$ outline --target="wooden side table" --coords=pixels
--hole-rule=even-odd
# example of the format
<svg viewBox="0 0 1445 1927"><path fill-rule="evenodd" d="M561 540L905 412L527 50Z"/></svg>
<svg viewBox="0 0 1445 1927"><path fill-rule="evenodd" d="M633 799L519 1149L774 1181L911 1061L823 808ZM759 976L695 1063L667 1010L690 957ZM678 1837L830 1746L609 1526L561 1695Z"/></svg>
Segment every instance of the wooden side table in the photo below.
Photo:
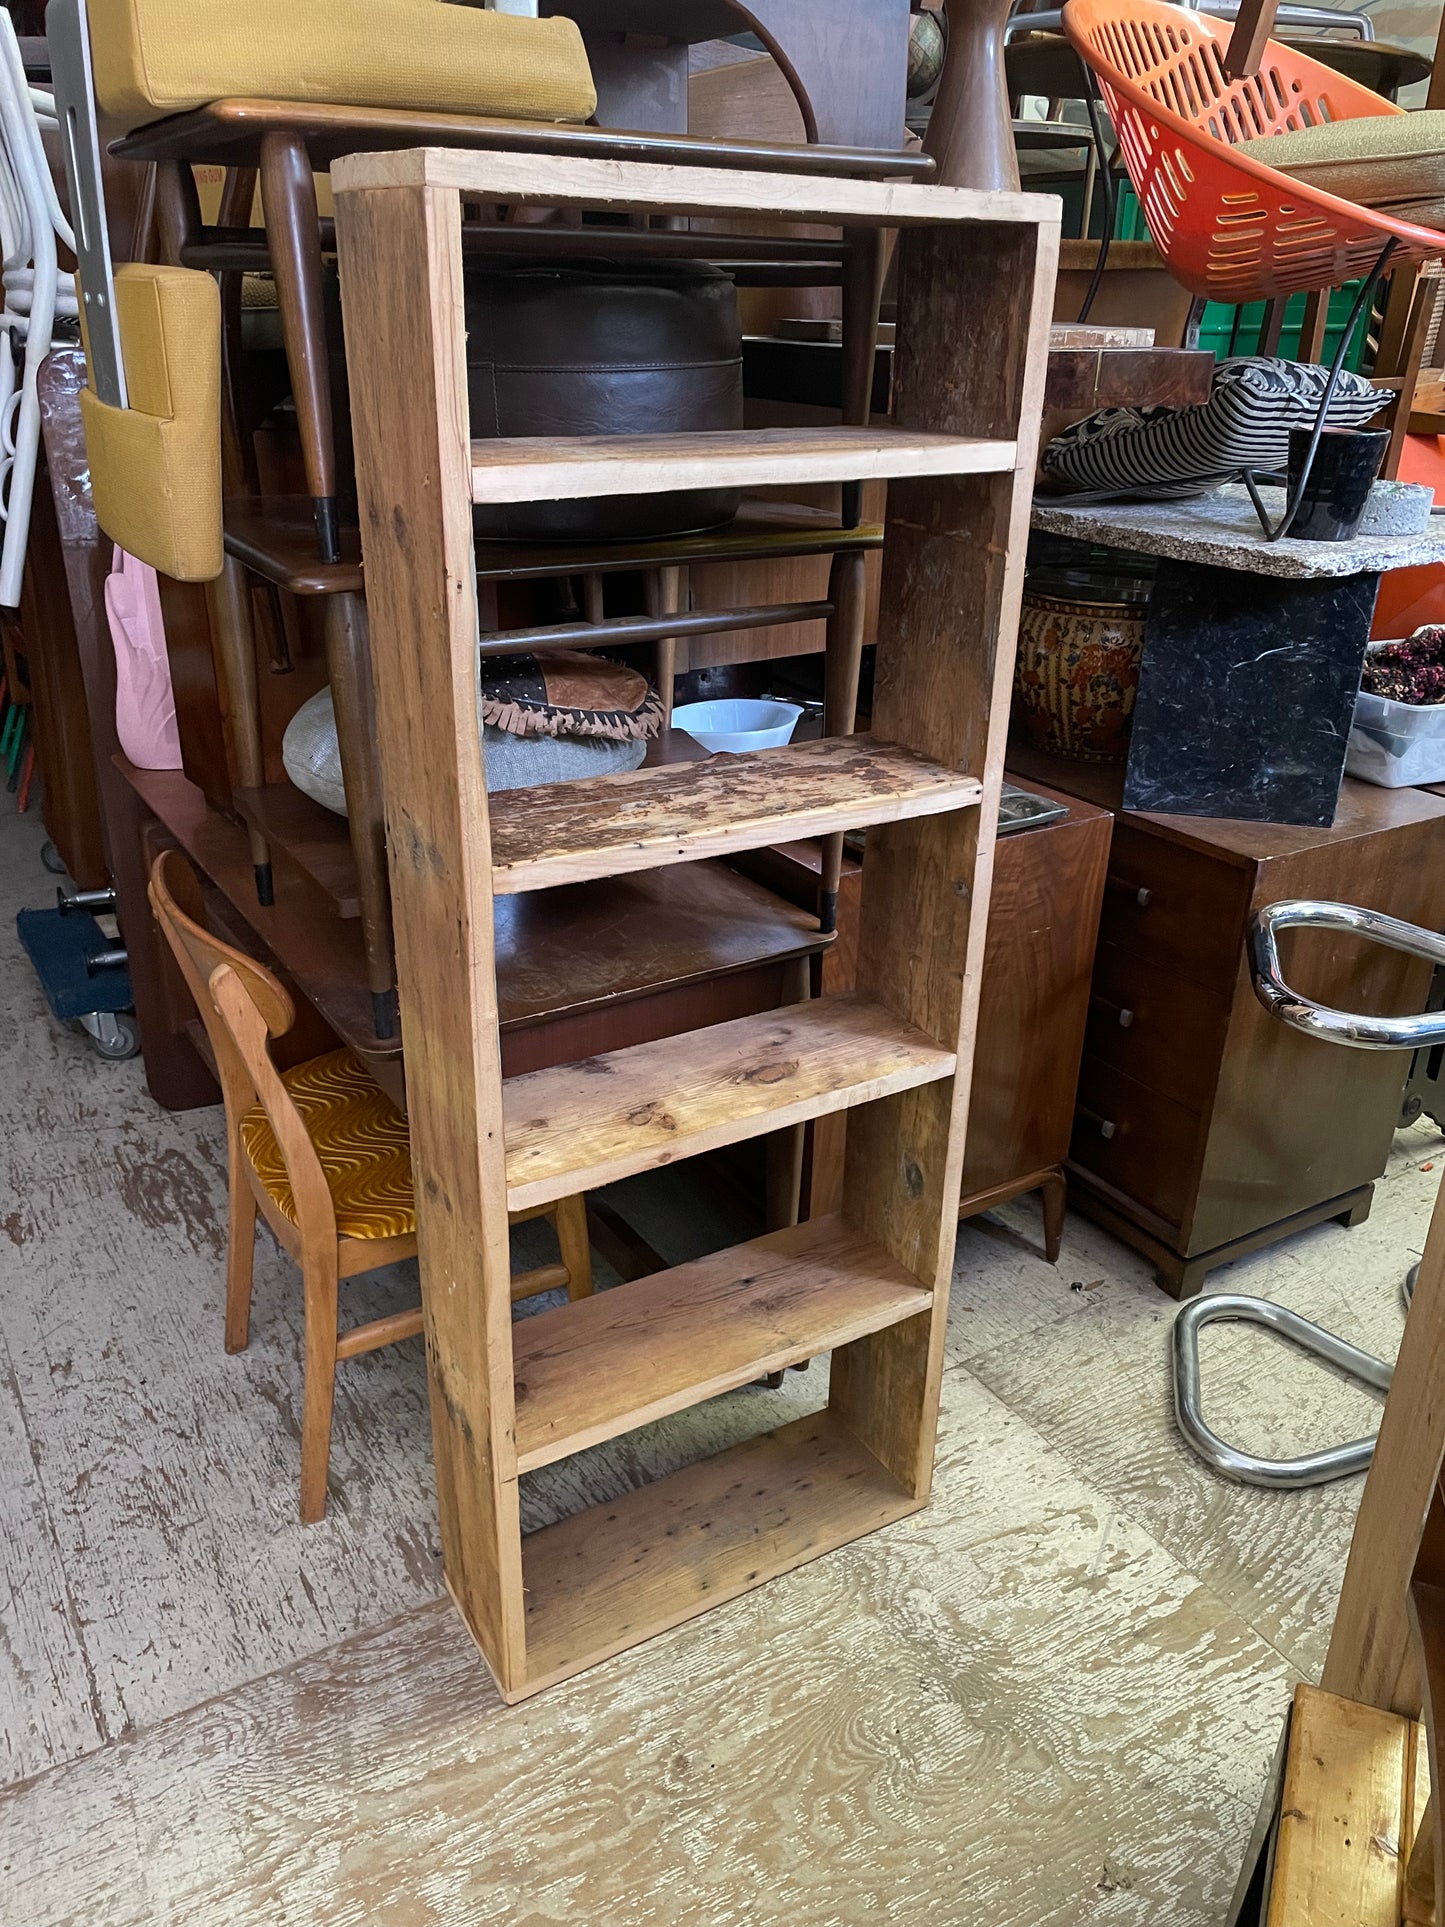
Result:
<svg viewBox="0 0 1445 1927"><path fill-rule="evenodd" d="M1067 817L1001 835L996 850L959 1216L966 1219L1031 1190L1043 1192L1046 1257L1057 1261L1066 1200L1065 1173L1113 820L1110 811L1008 771L1005 779L1067 806ZM745 861L751 873L799 905L816 902L821 856L816 840L756 852ZM856 965L862 865L850 855L843 864L836 943L820 959L823 993L852 989ZM842 1186L842 1133L833 1119L819 1119L813 1128L807 1212L816 1215L837 1208Z"/></svg>

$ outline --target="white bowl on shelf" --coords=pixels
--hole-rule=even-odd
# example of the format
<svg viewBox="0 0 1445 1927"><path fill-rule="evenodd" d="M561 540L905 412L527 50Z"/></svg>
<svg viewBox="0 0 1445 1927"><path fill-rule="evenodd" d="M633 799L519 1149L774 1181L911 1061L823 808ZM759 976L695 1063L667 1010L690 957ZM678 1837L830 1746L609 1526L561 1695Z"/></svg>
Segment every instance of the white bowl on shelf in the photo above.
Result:
<svg viewBox="0 0 1445 1927"><path fill-rule="evenodd" d="M672 710L672 726L683 731L710 751L741 753L789 743L803 711L800 706L777 701L745 699L720 699L680 705Z"/></svg>

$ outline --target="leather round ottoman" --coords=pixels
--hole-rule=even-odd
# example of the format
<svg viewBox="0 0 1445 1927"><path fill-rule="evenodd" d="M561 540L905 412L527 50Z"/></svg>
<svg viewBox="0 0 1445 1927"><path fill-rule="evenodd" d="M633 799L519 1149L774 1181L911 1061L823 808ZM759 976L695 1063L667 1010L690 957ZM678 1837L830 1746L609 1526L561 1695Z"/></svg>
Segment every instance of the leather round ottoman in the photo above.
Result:
<svg viewBox="0 0 1445 1927"><path fill-rule="evenodd" d="M575 436L727 430L742 427L741 335L734 282L722 271L691 262L527 264L468 269L465 284L470 425L473 436ZM739 497L735 490L691 491L479 508L475 516L479 534L516 540L582 541L656 537L719 527L735 515Z"/></svg>

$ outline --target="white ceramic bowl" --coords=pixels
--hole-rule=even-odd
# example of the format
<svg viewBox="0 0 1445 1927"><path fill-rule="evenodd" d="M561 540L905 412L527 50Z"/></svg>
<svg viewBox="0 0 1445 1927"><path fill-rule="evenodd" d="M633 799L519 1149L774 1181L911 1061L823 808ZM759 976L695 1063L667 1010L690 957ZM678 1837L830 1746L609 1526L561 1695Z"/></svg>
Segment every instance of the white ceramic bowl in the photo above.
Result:
<svg viewBox="0 0 1445 1927"><path fill-rule="evenodd" d="M803 710L799 706L776 701L723 699L681 705L672 710L672 725L685 732L709 750L739 753L788 744Z"/></svg>

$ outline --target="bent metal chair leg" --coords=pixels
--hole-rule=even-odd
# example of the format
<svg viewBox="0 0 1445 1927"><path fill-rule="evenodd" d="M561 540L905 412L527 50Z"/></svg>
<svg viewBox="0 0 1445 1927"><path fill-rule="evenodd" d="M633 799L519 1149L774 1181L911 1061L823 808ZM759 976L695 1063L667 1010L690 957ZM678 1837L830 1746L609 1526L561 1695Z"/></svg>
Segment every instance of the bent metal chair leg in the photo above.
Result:
<svg viewBox="0 0 1445 1927"><path fill-rule="evenodd" d="M1289 1460L1267 1460L1244 1452L1222 1440L1202 1417L1198 1333L1207 1324L1226 1320L1251 1323L1270 1329L1364 1384L1383 1392L1388 1390L1394 1368L1272 1301L1235 1294L1216 1294L1182 1308L1173 1326L1173 1370L1176 1419L1185 1442L1221 1475L1248 1484L1291 1490L1324 1483L1367 1469L1374 1452L1373 1436ZM1264 907L1256 914L1251 931L1253 979L1258 1000L1282 1022L1320 1041L1366 1050L1412 1050L1445 1040L1445 1012L1431 1011L1408 1017L1383 1018L1336 1010L1308 998L1288 985L1280 966L1276 933L1291 927L1346 933L1440 964L1445 963L1445 938L1376 911L1339 903L1292 898Z"/></svg>
<svg viewBox="0 0 1445 1927"><path fill-rule="evenodd" d="M1375 1448L1372 1436L1291 1459L1273 1460L1250 1454L1222 1439L1203 1418L1197 1334L1208 1324L1227 1321L1253 1324L1275 1332L1363 1384L1382 1392L1389 1391L1393 1366L1362 1351L1287 1308L1257 1297L1221 1293L1202 1297L1187 1304L1175 1319L1172 1337L1176 1420L1184 1439L1218 1473L1237 1482L1277 1489L1296 1489L1326 1483L1367 1469Z"/></svg>

